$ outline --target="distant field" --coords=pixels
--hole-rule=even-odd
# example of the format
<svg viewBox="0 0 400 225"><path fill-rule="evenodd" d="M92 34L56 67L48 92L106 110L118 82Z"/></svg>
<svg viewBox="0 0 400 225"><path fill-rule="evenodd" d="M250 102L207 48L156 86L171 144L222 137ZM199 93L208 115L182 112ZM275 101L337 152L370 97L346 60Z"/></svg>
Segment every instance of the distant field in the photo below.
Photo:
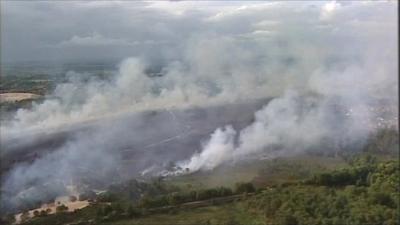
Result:
<svg viewBox="0 0 400 225"><path fill-rule="evenodd" d="M66 76L69 71L72 71L104 79L114 74L115 67L114 63L87 63L89 64L74 63L58 65L30 63L22 63L18 64L3 65L1 72L0 93L15 92L26 92L40 95L44 95L52 92L56 85L61 82L65 82L67 78Z"/></svg>
<svg viewBox="0 0 400 225"><path fill-rule="evenodd" d="M41 97L40 96L40 95L29 93L0 93L0 102L16 102L26 100L33 100Z"/></svg>
<svg viewBox="0 0 400 225"><path fill-rule="evenodd" d="M24 76L16 74L11 76L4 76L1 78L0 89L0 93L30 93L39 95L43 95L47 93L52 90L54 86L56 81L56 77L52 77L49 75L44 74L40 75L28 75Z"/></svg>
<svg viewBox="0 0 400 225"><path fill-rule="evenodd" d="M85 72L84 75L95 76L101 79L108 79L113 73L114 66L110 64L88 65L75 64L57 65L17 64L19 65L2 65L0 80L0 112L2 121L11 119L14 112L21 108L30 108L33 101L41 101L43 96L50 94L53 92L58 83L67 82L67 77L66 75L68 71Z"/></svg>

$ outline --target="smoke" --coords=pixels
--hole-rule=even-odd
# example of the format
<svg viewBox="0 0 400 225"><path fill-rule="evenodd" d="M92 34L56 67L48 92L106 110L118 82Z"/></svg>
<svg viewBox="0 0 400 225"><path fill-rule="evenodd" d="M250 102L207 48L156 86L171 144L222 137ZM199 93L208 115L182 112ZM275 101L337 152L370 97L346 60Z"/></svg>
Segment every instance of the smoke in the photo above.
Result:
<svg viewBox="0 0 400 225"><path fill-rule="evenodd" d="M289 88L283 95L272 100L254 115L254 122L240 131L236 131L231 128L224 131L218 128L202 150L187 161L182 161L177 164L191 173L200 170L210 170L224 163L232 163L247 159L256 159L261 156L271 158L279 156L290 155L312 151L332 153L349 149L360 149L370 135L380 129L390 127L397 127L397 110L392 106L396 104L396 97L385 94L390 92L397 93L396 88L388 82L391 76L376 69L372 64L367 64L364 68L352 66L338 71L332 70L326 71L317 69L308 79L307 89L297 89Z"/></svg>
<svg viewBox="0 0 400 225"><path fill-rule="evenodd" d="M224 163L233 163L244 160L274 157L302 153L312 150L327 153L342 150L352 145L354 149L362 145L370 133L377 127L372 127L372 118L365 107L360 110L353 110L356 106L347 107L339 98L331 99L313 95L300 94L295 91L287 91L283 96L274 99L260 110L255 113L255 121L251 124L238 132L227 126L226 130L217 129L200 153L195 154L190 160L177 163L180 167L192 172L200 170L210 170Z"/></svg>
<svg viewBox="0 0 400 225"><path fill-rule="evenodd" d="M214 168L223 162L229 159L229 155L232 154L234 147L233 140L234 142L234 137L236 133L231 126L227 126L223 129L219 128L212 133L209 142L203 147L203 151L201 153L194 155L186 165L184 165L185 168L189 168L193 171L196 171L202 168L203 169L210 170Z"/></svg>
<svg viewBox="0 0 400 225"><path fill-rule="evenodd" d="M176 43L147 49L150 55L160 55L162 63L155 63L147 56L141 56L132 51L133 56L122 61L115 75L105 80L96 78L88 74L69 72L67 82L62 83L41 103L37 103L30 109L19 109L12 120L1 124L1 142L21 146L26 142L34 144L43 136L66 131L65 141L58 146L32 147L29 152L40 152L37 158L14 164L2 178L2 205L10 209L17 208L30 201L42 199L50 191L55 195L67 191L59 185L77 182L98 186L136 176L141 171L162 170L170 161L189 171L210 170L225 163L234 163L242 160L281 156L313 151L333 152L353 146L361 146L370 133L385 125L397 124L397 53L396 2L341 5L337 3L328 6L301 4L279 2L271 4L240 6L232 5L194 10L185 6L179 14L160 14L171 20L171 24L141 25L145 34L149 26L155 29L152 37L160 39L175 37ZM145 71L160 67L160 76L151 76ZM272 99L262 107L255 107L257 100ZM11 152L7 145L3 144L4 152ZM153 10L151 16L158 15L159 10ZM385 123L377 119L384 114ZM172 34L181 32L182 39ZM134 41L124 37L116 40ZM104 38L109 36L98 32ZM253 121L248 121L249 114Z"/></svg>

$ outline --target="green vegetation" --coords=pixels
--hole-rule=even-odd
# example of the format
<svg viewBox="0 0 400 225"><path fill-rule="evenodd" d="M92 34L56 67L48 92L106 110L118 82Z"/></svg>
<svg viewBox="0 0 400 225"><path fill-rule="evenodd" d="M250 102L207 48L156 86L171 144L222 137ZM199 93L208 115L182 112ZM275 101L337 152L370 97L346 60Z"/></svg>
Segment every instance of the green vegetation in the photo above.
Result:
<svg viewBox="0 0 400 225"><path fill-rule="evenodd" d="M68 207L64 205L61 205L56 207L56 211L57 213L62 212L64 212L68 210Z"/></svg>
<svg viewBox="0 0 400 225"><path fill-rule="evenodd" d="M308 180L287 186L281 185L270 189L255 197L248 201L248 208L257 210L265 215L267 222L271 222L281 224L392 224L398 224L399 215L398 211L399 203L399 168L398 161L387 161L389 162L358 164L348 169L337 170L327 173L321 173Z"/></svg>
<svg viewBox="0 0 400 225"><path fill-rule="evenodd" d="M237 183L234 190L224 187L201 189L185 188L174 186L160 180L147 183L135 181L131 181L124 185L116 185L107 192L101 195L90 206L72 213L63 212L45 216L40 214L32 219L28 219L24 224L120 224L134 224L138 225L151 224L265 224L333 224L399 224L399 194L400 170L398 160L381 160L377 157L369 155L359 155L351 157L347 166L315 173L306 178L288 182L278 182L272 185L256 190L252 183ZM139 196L133 193L133 188L142 188L142 192ZM286 168L284 160L282 166L277 168ZM248 196L247 192L255 192ZM279 166L278 161L274 163Z"/></svg>

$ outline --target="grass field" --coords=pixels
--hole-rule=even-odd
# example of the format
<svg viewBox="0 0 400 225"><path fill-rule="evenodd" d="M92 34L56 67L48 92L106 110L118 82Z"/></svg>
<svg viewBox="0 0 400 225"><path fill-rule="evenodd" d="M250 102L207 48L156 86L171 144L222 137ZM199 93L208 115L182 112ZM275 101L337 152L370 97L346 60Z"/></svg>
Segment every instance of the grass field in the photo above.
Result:
<svg viewBox="0 0 400 225"><path fill-rule="evenodd" d="M315 172L320 172L336 168L341 168L349 166L342 158L336 157L301 155L289 157L272 159L273 160L267 159L249 162L243 162L239 164L221 166L212 171L199 172L182 176L173 177L168 180L171 184L177 185L182 187L197 188L205 188L221 186L232 187L238 182L253 182L256 187L263 187L283 182L289 182L305 178Z"/></svg>

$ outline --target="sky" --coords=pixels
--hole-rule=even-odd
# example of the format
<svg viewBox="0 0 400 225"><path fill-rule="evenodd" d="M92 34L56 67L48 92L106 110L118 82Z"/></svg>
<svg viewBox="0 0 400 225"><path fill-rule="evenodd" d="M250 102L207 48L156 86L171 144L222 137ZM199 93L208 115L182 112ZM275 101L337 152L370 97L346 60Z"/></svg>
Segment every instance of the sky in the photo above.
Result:
<svg viewBox="0 0 400 225"><path fill-rule="evenodd" d="M228 39L258 49L258 44L271 42L275 45L288 45L292 39L309 42L329 48L342 47L345 53L350 46L353 53L364 47L363 38L385 39L390 45L397 39L397 1L364 2L360 1L265 1L259 2L243 1L214 1L210 2L178 1L53 1L1 1L1 54L3 62L28 61L55 61L120 60L129 57L141 57L154 62L163 62L182 58L192 44L200 39Z"/></svg>

